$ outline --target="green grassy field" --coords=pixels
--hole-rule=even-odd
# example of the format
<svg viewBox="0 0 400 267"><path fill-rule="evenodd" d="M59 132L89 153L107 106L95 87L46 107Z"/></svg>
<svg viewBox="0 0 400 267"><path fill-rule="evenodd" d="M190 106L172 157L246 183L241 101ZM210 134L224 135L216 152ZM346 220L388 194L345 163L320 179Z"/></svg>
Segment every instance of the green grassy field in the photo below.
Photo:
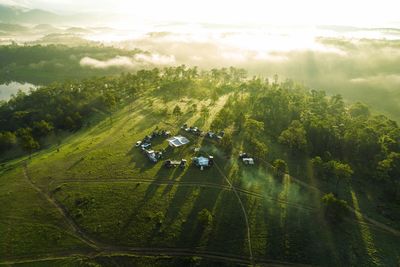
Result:
<svg viewBox="0 0 400 267"><path fill-rule="evenodd" d="M350 189L342 193L356 212L338 227L331 227L323 217L320 200L324 192L329 192L331 186L310 175L302 177L294 174L303 173L307 166L307 159L291 159L290 169L293 176L287 175L282 181L274 178L267 164L262 163L252 167L242 165L237 159L238 146L234 148L234 156L228 157L219 148L218 144L189 134L190 145L172 150L161 136L153 142L153 147L167 149L167 158L188 160L195 155L192 147L201 147L203 153L215 155L215 167L202 171L190 165L183 169L165 169L160 162L153 164L135 147L135 143L158 127L179 134L181 124L186 123L208 129L215 115L224 106L226 95L214 103L198 101L197 106L208 105L210 109L209 116L203 118L200 113L186 112L190 105L190 100L164 102L158 99L150 100L142 98L114 113L112 120L106 119L67 138L60 147L54 146L34 154L31 159L21 158L3 164L0 170L0 250L0 265L43 266L124 266L143 265L147 266L234 265L268 264L275 266L295 264L333 266L396 266L400 259L400 246L399 225L390 225L374 211L368 190ZM178 117L163 114L158 111L167 106L171 111L178 103L186 114ZM205 226L197 215L205 208L212 213L212 220Z"/></svg>

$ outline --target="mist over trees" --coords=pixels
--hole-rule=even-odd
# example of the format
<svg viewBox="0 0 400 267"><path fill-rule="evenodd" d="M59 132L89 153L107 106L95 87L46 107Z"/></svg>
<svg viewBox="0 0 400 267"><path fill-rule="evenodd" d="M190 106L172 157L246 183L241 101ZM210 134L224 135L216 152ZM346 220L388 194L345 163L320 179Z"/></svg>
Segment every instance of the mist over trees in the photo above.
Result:
<svg viewBox="0 0 400 267"><path fill-rule="evenodd" d="M185 64L189 66L199 66L198 70L234 66L248 70L250 74L262 75L274 82L274 74L279 73L278 80L283 81L287 78L291 78L311 88L318 88L325 91L330 95L339 94L348 100L365 102L373 111L385 114L399 121L400 117L400 100L395 90L400 84L398 63L400 59L399 44L398 40L358 39L350 39L343 37L316 37L315 45L320 49L308 48L289 50L274 48L263 52L252 50L243 50L223 44L227 41L223 34L216 39L199 42L193 41L189 42L184 38L190 38L190 34L181 36L169 31L165 32L152 32L134 40L124 41L112 43L113 47L92 44L86 46L72 42L67 46L63 45L5 46L0 50L0 81L5 82L16 81L37 84L46 84L56 81L102 75L116 74L121 72L145 67L150 68L158 65L169 64L174 65ZM137 60L149 61L147 66L139 64L135 67L135 59L132 64L131 59L139 52L143 54ZM137 48L148 51L152 53L141 52ZM8 60L14 57L15 63ZM219 51L225 51L222 55Z"/></svg>
<svg viewBox="0 0 400 267"><path fill-rule="evenodd" d="M376 115L363 104L357 103L347 106L340 95L328 96L323 91L309 90L296 83L289 81L271 84L256 77L240 84L239 89L230 98L215 120L220 122L220 128L233 130L233 138L237 135L243 137L243 146L245 150L251 152L259 159L265 158L270 161L274 160L269 156L270 144L278 142L284 151L293 156L298 157L305 154L311 158L315 176L333 184L336 189L335 195L340 196L340 188L348 186L353 178L380 181L392 181L398 187L397 164L400 147L400 130L396 122L382 115ZM284 173L286 163L277 159L275 169L281 170L277 173ZM389 173L393 175L389 178Z"/></svg>
<svg viewBox="0 0 400 267"><path fill-rule="evenodd" d="M212 128L217 131L225 130L226 135L221 142L222 148L228 153L232 150L234 139L241 136L244 141L244 148L259 159L270 160L270 142L277 142L290 154L306 155L312 158L315 171L321 179L328 179L336 184L337 192L354 176L365 179L382 180L397 184L399 175L400 130L396 122L382 115L376 115L360 102L347 107L340 95L328 96L322 91L311 90L291 81L269 83L269 81L257 77L247 78L242 70L227 68L199 72L197 68L189 68L183 65L175 68L169 67L163 69L141 70L134 74L124 74L120 76L96 78L73 82L56 83L37 89L29 94L19 93L0 106L0 148L3 153L12 147L18 145L29 154L40 148L43 138L61 131L75 131L86 125L93 114L103 114L107 116L112 113L115 107L127 104L136 98L148 94L155 95L165 101L174 100L185 97L204 99L213 94L217 96L229 95L227 103L215 117ZM204 105L199 112L203 118L209 116L208 108ZM175 106L173 114L178 117L184 112L180 106Z"/></svg>
<svg viewBox="0 0 400 267"><path fill-rule="evenodd" d="M83 45L72 47L64 45L20 45L15 44L11 45L0 46L0 83L8 83L13 81L22 82L27 82L40 85L47 84L58 81L71 80L107 75L121 74L121 67L117 67L104 69L92 69L81 65L81 60L86 57L95 58L99 60L104 60L118 56L122 56L131 57L139 53L144 53L137 49L133 50L124 50L111 47L90 45L84 46Z"/></svg>
<svg viewBox="0 0 400 267"><path fill-rule="evenodd" d="M330 95L341 94L344 98L354 101L362 101L375 110L398 120L400 119L400 100L396 89L400 84L399 70L400 52L400 44L398 40L358 38L353 39L342 37L317 37L314 45L319 48L286 49L277 47L261 52L256 50L236 48L228 45L230 34L226 39L224 35L218 39L196 42L192 40L188 43L182 35L178 40L173 32L155 32L137 40L123 41L117 45L122 48L128 48L143 47L147 50L166 55L174 55L178 64L195 65L205 69L234 66L248 70L250 74L263 75L273 81L274 74L279 74L281 82L288 78L293 79L311 88L318 88L325 91ZM224 51L223 56L220 51Z"/></svg>
<svg viewBox="0 0 400 267"><path fill-rule="evenodd" d="M355 4L348 1L270 2L260 0L255 2L209 1L195 3L148 1L90 1L0 0L0 214L0 264L106 266L170 266L302 265L331 266L400 266L400 27L400 21L388 21L396 17L395 0ZM188 141L173 147L169 137L183 136ZM350 26L317 26L328 21Z"/></svg>

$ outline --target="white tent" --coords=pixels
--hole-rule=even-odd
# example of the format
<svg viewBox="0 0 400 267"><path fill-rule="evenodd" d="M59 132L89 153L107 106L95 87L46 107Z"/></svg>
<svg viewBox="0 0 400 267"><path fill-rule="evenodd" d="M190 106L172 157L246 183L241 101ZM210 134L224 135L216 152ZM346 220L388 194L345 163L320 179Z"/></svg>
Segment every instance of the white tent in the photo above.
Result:
<svg viewBox="0 0 400 267"><path fill-rule="evenodd" d="M204 157L200 156L202 157L198 157L194 159L195 162L197 166L208 166L209 164L209 158Z"/></svg>
<svg viewBox="0 0 400 267"><path fill-rule="evenodd" d="M180 146L188 144L190 142L186 137L180 136L175 136L167 140L168 141L170 146L173 147L180 147Z"/></svg>

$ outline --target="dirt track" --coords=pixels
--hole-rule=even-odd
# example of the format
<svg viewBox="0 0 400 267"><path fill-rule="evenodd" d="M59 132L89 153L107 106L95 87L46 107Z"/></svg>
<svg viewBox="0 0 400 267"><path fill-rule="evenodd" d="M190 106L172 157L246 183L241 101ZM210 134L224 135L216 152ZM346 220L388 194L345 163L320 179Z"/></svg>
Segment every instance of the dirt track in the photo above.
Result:
<svg viewBox="0 0 400 267"><path fill-rule="evenodd" d="M4 259L0 262L0 265L8 265L26 263L30 263L57 260L65 260L74 257L86 257L94 259L103 256L115 257L132 256L160 256L183 257L199 257L222 262L233 263L240 265L250 265L251 261L247 258L232 254L198 250L194 248L193 249L175 248L130 248L110 249L106 248L96 252L67 252L69 251L51 255L39 255L32 257L23 257ZM253 260L259 265L278 267L289 266L312 266L310 265L300 264L280 261L260 259Z"/></svg>
<svg viewBox="0 0 400 267"><path fill-rule="evenodd" d="M283 204L301 209L312 210L317 208L309 205L301 205L269 196L249 190L237 187L230 185L219 184L215 183L199 182L186 182L167 180L158 180L138 178L120 179L115 179L112 178L108 179L98 179L94 180L84 179L70 179L58 180L56 184L60 185L64 184L73 183L124 183L128 182L137 183L145 183L159 185L168 185L191 186L196 186L210 188L214 188L232 191L235 190L239 193L269 200L277 202Z"/></svg>
<svg viewBox="0 0 400 267"><path fill-rule="evenodd" d="M10 258L1 260L0 265L9 265L21 263L29 263L46 261L67 259L73 257L83 256L93 258L104 256L135 256L139 255L154 256L172 256L181 257L185 256L190 257L194 256L219 261L234 263L244 265L251 265L258 264L272 266L309 266L307 265L301 265L294 263L252 258L252 253L250 258L227 253L209 251L193 248L165 248L127 247L105 244L89 236L77 225L72 217L68 213L64 207L53 198L51 194L41 189L31 178L28 172L27 163L25 162L23 168L23 174L29 184L49 203L58 211L74 236L89 246L92 251L67 251L62 253L58 253L42 255L34 255ZM220 188L227 190L234 190L232 186L212 184L205 185L200 183L186 183L186 185L193 186L204 186ZM247 194L252 194L256 196L258 194L242 189L237 190ZM82 182L82 180L71 180L68 182ZM248 234L250 230L248 224L247 220ZM245 212L243 204L241 204L244 212ZM115 181L113 182L122 182L121 180ZM169 184L177 182L171 181ZM249 244L251 247L251 242L249 239ZM239 195L236 196L240 199Z"/></svg>
<svg viewBox="0 0 400 267"><path fill-rule="evenodd" d="M248 190L236 187L231 184L229 180L227 181L229 185L224 184L189 182L184 182L165 180L156 181L151 179L106 179L98 180L76 179L61 180L56 184L81 183L105 183L103 182L118 183L131 182L161 185L196 186L210 188L218 188L224 190L232 190L237 196L245 216L248 234L250 257L245 257L226 253L207 251L197 248L166 248L124 247L105 244L89 236L76 224L74 220L68 213L64 206L60 204L57 200L53 198L51 193L40 188L31 178L28 171L27 163L24 163L23 170L24 176L30 185L48 202L59 212L70 231L74 236L90 247L90 251L67 251L63 253L47 255L35 255L4 259L0 260L0 265L10 265L20 263L29 263L61 259L67 259L76 256L83 256L93 258L104 256L136 256L140 255L149 256L172 256L181 257L185 256L190 257L195 256L220 261L246 265L291 266L308 266L288 262L284 262L254 258L251 249L250 229L246 211L240 198L239 193L248 195L260 198L264 198L301 209L314 210L315 207L296 204L274 198ZM400 237L400 232L386 225L364 216L365 221L372 226L379 229ZM218 172L222 172L217 165Z"/></svg>

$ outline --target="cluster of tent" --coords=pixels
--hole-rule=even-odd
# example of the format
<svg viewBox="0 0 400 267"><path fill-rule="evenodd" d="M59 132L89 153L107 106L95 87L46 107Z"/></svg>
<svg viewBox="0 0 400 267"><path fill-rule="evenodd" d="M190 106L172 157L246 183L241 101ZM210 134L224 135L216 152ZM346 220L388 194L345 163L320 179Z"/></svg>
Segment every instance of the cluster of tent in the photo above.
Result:
<svg viewBox="0 0 400 267"><path fill-rule="evenodd" d="M136 146L141 148L147 156L151 162L157 163L163 156L164 151L160 151L150 150L151 146L151 140L157 136L164 136L169 137L171 132L163 130L158 131L154 131L151 135L146 136L143 140L136 143ZM222 130L218 135L211 131L207 132L201 131L198 127L188 127L186 123L180 128L186 131L213 138L221 139L225 133ZM202 170L205 168L213 166L214 162L214 156L198 156L192 158L193 163ZM183 146L190 143L189 139L181 135L177 135L167 139L169 146L175 148ZM164 162L164 166L168 168L177 167L184 168L187 164L186 159L179 160L173 160L169 159ZM248 154L244 152L239 153L239 157L245 165L255 165L254 159ZM196 153L201 149L195 148Z"/></svg>

